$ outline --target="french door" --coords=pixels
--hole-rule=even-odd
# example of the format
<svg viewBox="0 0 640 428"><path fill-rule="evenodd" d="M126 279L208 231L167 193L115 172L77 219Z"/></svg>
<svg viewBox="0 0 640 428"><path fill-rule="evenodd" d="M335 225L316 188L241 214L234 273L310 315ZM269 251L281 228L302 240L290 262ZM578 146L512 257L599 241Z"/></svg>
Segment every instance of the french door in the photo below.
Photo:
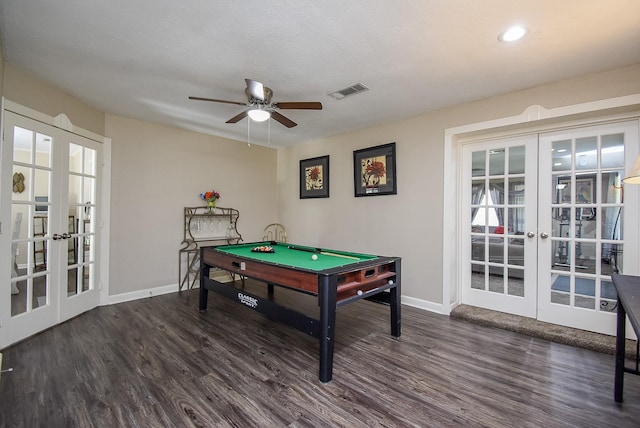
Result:
<svg viewBox="0 0 640 428"><path fill-rule="evenodd" d="M628 121L496 140L477 142L463 146L463 168L462 193L465 197L462 224L467 225L462 234L462 259L466 267L462 271L462 303L539 319L548 322L608 334L615 333L616 296L611 281L612 272L637 274L635 263L625 261L637 260L637 240L624 240L625 235L637 236L637 192L628 192L624 196L621 180L638 153L638 121ZM625 210L636 213L631 216L625 214Z"/></svg>
<svg viewBox="0 0 640 428"><path fill-rule="evenodd" d="M462 190L466 204L461 224L468 226L464 233L466 241L462 247L463 260L468 260L463 273L462 303L508 313L514 313L529 317L536 317L536 263L537 241L535 234L536 228L537 186L537 139L534 135L500 140L495 140L464 146L463 151L463 167L466 174Z"/></svg>
<svg viewBox="0 0 640 428"><path fill-rule="evenodd" d="M99 291L97 285L97 271L98 209L100 186L102 144L5 109L3 120L4 134L2 149L2 213L3 225L10 225L10 233L1 234L0 251L4 256L0 271L5 286L1 289L4 297L0 308L3 322L0 331L0 348L15 342L97 306L99 302Z"/></svg>
<svg viewBox="0 0 640 428"><path fill-rule="evenodd" d="M637 266L630 261L638 258L637 240L624 239L637 233L637 193L633 187L625 194L622 179L638 154L638 121L633 121L540 134L540 194L538 219L540 232L538 278L538 320L608 334L615 334L615 315L617 298L611 279L611 273L637 273Z"/></svg>

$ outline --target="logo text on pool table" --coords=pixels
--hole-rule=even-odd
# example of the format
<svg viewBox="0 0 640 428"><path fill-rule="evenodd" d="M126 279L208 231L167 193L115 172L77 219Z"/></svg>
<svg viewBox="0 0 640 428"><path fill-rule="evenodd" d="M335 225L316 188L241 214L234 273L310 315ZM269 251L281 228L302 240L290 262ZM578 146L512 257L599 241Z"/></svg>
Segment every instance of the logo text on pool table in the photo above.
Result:
<svg viewBox="0 0 640 428"><path fill-rule="evenodd" d="M239 292L237 296L240 302L252 308L256 308L258 304L258 300L257 299Z"/></svg>

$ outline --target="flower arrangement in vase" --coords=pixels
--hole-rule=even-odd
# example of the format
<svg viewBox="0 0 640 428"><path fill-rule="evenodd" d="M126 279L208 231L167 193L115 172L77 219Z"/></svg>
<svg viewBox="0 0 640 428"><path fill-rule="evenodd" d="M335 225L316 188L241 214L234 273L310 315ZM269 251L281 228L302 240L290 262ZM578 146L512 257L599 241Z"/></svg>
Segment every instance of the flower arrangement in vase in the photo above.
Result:
<svg viewBox="0 0 640 428"><path fill-rule="evenodd" d="M203 200L207 201L209 210L209 213L212 213L215 207L216 200L220 198L220 193L214 190L210 191L208 191L200 194L200 198Z"/></svg>

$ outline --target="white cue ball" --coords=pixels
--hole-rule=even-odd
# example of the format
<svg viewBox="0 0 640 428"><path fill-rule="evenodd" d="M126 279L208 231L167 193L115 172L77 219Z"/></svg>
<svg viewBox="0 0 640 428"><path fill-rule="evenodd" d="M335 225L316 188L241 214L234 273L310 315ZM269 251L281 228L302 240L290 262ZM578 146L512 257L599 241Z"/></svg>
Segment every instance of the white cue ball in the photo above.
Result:
<svg viewBox="0 0 640 428"><path fill-rule="evenodd" d="M318 256L315 254L314 253L311 257L311 259L315 261L316 260L318 259Z"/></svg>

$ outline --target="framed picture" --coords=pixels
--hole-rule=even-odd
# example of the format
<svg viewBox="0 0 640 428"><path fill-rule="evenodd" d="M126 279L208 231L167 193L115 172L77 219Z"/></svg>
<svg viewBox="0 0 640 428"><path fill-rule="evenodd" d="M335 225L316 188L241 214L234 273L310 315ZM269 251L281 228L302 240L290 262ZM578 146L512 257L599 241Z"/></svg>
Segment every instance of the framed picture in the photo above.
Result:
<svg viewBox="0 0 640 428"><path fill-rule="evenodd" d="M300 199L311 198L329 198L329 155L325 156L317 157L308 159L300 160Z"/></svg>
<svg viewBox="0 0 640 428"><path fill-rule="evenodd" d="M354 165L354 181L355 197L368 196L388 195L397 193L396 172L396 161L395 142L387 144L359 150L353 151Z"/></svg>
<svg viewBox="0 0 640 428"><path fill-rule="evenodd" d="M596 179L595 175L588 174L575 178L575 195L572 195L571 186L571 176L566 176L558 177L558 182L556 186L556 204L563 204L590 205L595 204L595 183ZM576 207L575 213L577 220L593 220L596 215L595 207L583 207ZM559 218L566 221L569 217L569 208L562 208Z"/></svg>
<svg viewBox="0 0 640 428"><path fill-rule="evenodd" d="M556 187L557 191L557 203L565 203L590 204L594 203L595 197L595 176L587 175L580 178L576 177L575 181L576 191L575 197L572 198L571 187L571 177L567 176L558 177L558 183Z"/></svg>

